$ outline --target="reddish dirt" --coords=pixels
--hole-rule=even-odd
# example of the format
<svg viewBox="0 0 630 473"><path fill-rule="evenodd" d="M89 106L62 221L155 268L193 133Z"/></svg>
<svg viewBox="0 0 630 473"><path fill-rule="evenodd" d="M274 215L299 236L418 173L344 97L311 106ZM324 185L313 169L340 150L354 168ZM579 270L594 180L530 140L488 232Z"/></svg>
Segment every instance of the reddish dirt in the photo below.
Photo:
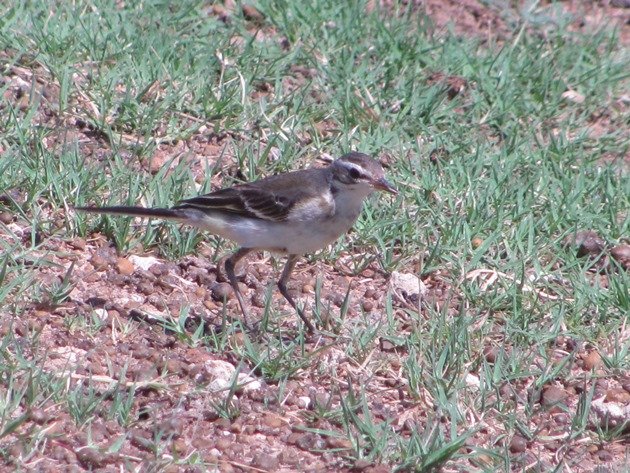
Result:
<svg viewBox="0 0 630 473"><path fill-rule="evenodd" d="M242 333L228 336L226 355L211 354L205 347L190 347L185 340L203 323L206 333L214 333L222 322L224 293L227 297L227 314L239 313L220 266L210 262L211 248L199 247L199 254L171 262L162 258L145 270L129 255L118 255L110 241L95 233L86 240L52 235L42 235L41 256L58 265L41 268L37 277L50 288L60 284L71 261L75 264L71 277L74 285L65 302L32 304L18 318L0 308L1 334L13 333L18 344L38 334L38 345L26 344L25 358L41 361L52 380L71 373L70 389L98 399L98 408L87 416L92 421L89 434L68 412L68 406L53 403L31 410L19 430L1 439L3 470L61 471L68 470L118 471L125 466L159 470L164 458L181 459L193 453L208 463L217 463L220 471L341 471L386 472L391 466L352 458L352 446L337 420L321 413L339 408L342 400L364 388L374 421L390 421L392 429L405 438L423 429L434 414L431 401L422 390L413 393L401 375L400 356L405 348L385 339L373 344L370 352L349 358L341 347L348 327L341 327L341 337L308 341L308 365L298 370L285 386L264 379L254 366L242 366L243 384L225 403L225 378L218 375L222 369L230 377L239 361L231 354L245 343ZM548 355L559 362L571 360L570 377L544 386L534 386L531 379L520 379L489 395L488 403L498 396L511 405L533 437L505 437L506 429L499 416L479 419L466 412L480 429L459 451L474 456L445 471L484 468L493 460L479 450L503 445L519 471L532 467L545 472L562 462L576 472L590 472L600 465L616 472L627 466L627 445L620 441L593 443L571 438L573 415L583 394L592 388L605 405L630 405L630 377L608 371L595 347L581 346L570 338L560 338L548 346ZM318 276L323 283L322 301L338 309L349 287L352 303L347 317L350 324L369 327L382 322L388 278L374 263L355 276L343 273L343 256L337 267L323 262L299 263L291 284L299 298L312 301ZM39 123L55 130L44 145L54 150L77 142L82 155L94 160L105 160L112 151L104 135L75 116L57 116L54 111L59 89L40 71L15 67L6 80L13 82L4 96L23 109L34 96L40 101ZM204 127L192 139L161 145L150 163L137 163L130 155L130 164L156 170L185 156L199 180L207 166L222 161L214 186L221 186L223 176L237 174L231 146L236 136L212 134ZM472 0L459 2L430 0L416 3L429 14L438 35L452 21L455 33L495 41L507 40L509 16ZM620 43L628 44L628 9L612 7L606 2L559 2L561 7L575 15L575 29L592 29L603 19L620 23ZM279 275L265 256L251 256L242 286L255 319L261 319L267 282ZM445 305L451 293L448 275L434 274L426 279L429 304ZM177 314L188 306L190 317L179 335L148 314ZM275 290L272 305L287 317L273 322L294 336L296 316ZM414 301L397 300L394 307L394 317L401 338L414 329L404 308ZM30 239L31 233L25 222L5 210L0 213L0 220L19 238ZM478 348L477 358L492 365L502 347L490 337L486 346ZM128 420L110 418L110 407L124 401L133 396ZM33 457L23 458L35 434L45 439ZM25 95L21 85L30 85L35 74L36 95ZM466 381L471 391L477 388L474 370ZM218 405L235 414L229 419L220 416ZM63 229L64 215L48 215ZM323 328L337 331L335 319ZM457 78L434 77L458 85ZM524 415L525 408L536 411L530 419ZM77 97L77 108L90 106ZM88 381L97 388L91 394L86 388ZM254 342L265 346L265 337ZM167 471L181 471L172 464ZM368 320L359 320L363 310ZM265 94L264 84L257 93Z"/></svg>

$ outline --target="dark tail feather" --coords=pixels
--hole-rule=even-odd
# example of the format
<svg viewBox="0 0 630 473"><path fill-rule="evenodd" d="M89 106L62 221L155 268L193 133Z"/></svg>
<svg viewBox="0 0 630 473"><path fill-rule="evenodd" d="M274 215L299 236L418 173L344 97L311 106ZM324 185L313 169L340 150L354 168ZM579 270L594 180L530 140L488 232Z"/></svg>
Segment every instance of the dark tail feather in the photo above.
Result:
<svg viewBox="0 0 630 473"><path fill-rule="evenodd" d="M105 214L120 215L140 217L151 218L157 218L175 220L185 219L185 216L179 211L171 209L159 208L150 208L126 206L113 206L111 207L75 207L74 210L82 212Z"/></svg>

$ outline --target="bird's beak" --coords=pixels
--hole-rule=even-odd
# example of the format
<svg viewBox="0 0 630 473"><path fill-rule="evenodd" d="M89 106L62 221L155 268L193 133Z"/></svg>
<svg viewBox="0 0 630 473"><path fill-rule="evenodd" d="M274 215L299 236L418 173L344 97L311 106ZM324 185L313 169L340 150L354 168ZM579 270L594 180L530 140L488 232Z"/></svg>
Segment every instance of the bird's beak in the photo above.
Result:
<svg viewBox="0 0 630 473"><path fill-rule="evenodd" d="M380 178L380 179L373 181L373 186L375 189L383 191L396 195L399 192L384 178Z"/></svg>

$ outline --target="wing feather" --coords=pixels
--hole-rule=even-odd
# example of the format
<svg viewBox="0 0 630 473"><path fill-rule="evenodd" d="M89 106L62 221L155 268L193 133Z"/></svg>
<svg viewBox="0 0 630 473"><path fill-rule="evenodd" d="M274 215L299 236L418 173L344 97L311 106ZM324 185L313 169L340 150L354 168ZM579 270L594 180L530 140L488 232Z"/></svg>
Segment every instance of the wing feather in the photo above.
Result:
<svg viewBox="0 0 630 473"><path fill-rule="evenodd" d="M245 217L278 222L290 219L300 220L306 217L315 219L333 214L335 207L334 200L329 190L329 174L323 169L312 169L305 171L298 171L271 177L250 183L238 185L182 201L174 209L187 208L193 208L207 212L223 212L235 214ZM325 195L322 195L322 190L326 190Z"/></svg>

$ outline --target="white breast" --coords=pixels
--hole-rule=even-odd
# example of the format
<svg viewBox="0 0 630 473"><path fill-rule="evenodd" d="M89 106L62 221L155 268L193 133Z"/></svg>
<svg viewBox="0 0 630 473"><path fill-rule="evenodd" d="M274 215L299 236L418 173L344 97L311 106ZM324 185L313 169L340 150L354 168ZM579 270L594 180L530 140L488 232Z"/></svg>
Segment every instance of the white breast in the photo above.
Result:
<svg viewBox="0 0 630 473"><path fill-rule="evenodd" d="M317 209L304 206L299 213L292 216L289 220L278 222L247 218L230 219L226 220L224 215L218 214L214 216L200 212L195 225L221 237L235 241L239 246L247 248L254 248L300 255L317 251L328 245L347 232L352 226L361 212L362 204L365 198L372 191L363 187L342 189L326 198L327 203L330 198L334 198L334 207L329 204L327 212L322 212L318 215ZM308 205L317 205L315 201Z"/></svg>

